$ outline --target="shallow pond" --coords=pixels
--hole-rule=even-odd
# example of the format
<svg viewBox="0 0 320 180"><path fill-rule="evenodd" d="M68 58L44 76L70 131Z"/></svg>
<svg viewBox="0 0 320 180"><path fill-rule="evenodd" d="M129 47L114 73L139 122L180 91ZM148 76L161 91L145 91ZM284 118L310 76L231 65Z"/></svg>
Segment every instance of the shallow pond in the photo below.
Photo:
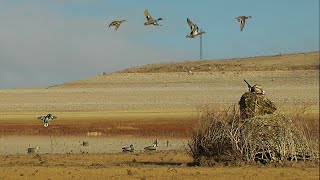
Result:
<svg viewBox="0 0 320 180"><path fill-rule="evenodd" d="M27 154L27 148L39 146L37 153L41 154L48 153L55 153L59 154L72 153L114 153L122 151L122 147L126 147L133 143L135 152L140 152L144 151L144 147L152 145L156 138L145 138L123 137L98 137L76 136L0 136L0 155L17 154ZM166 150L182 150L187 147L188 139L178 139L162 138L158 138L158 146L157 150L161 151ZM88 146L83 146L83 142L88 142Z"/></svg>

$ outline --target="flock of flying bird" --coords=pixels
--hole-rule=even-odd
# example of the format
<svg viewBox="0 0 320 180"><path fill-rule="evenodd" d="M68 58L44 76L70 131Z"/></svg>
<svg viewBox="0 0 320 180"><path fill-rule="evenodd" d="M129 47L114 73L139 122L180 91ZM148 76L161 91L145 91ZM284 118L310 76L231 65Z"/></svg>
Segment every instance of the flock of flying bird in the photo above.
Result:
<svg viewBox="0 0 320 180"><path fill-rule="evenodd" d="M198 36L207 33L203 31L202 32L201 31L200 32L198 26L192 22L189 18L187 18L187 22L190 27L191 31L186 37L189 38L194 38ZM160 21L164 19L162 18L155 19L150 16L149 12L147 8L144 12L144 14L147 20L144 24L145 26L150 25L159 26L163 26L157 23ZM47 115L36 118L43 121L44 128L49 126L49 122L57 118L58 117L51 115L53 114L49 114ZM248 19L253 18L250 16L239 16L234 19L237 19L240 24L240 30L242 31L245 25L246 19ZM121 21L115 20L109 24L109 27L114 26L116 31L117 31L122 23L126 21L127 20L119 20Z"/></svg>
<svg viewBox="0 0 320 180"><path fill-rule="evenodd" d="M194 38L198 36L207 33L203 31L199 31L199 29L197 25L192 22L189 18L187 18L187 22L190 27L191 31L190 34L186 35L187 38ZM146 11L145 9L144 14L147 20L144 24L145 26L150 25L159 26L163 26L157 23L160 21L164 19L162 18L155 19L151 17L147 9ZM49 122L57 118L58 117L51 115L53 114L49 114L47 115L36 118L43 121L44 128L49 126ZM237 19L240 24L240 30L242 31L245 25L246 19L253 18L250 16L239 16L234 19ZM122 23L126 21L127 20L115 20L109 24L109 27L113 26L115 27L115 31L117 31ZM126 147L122 148L123 152L133 152L134 150L133 144L128 147ZM157 139L152 146L145 147L144 149L147 150L156 150L157 144L158 144ZM36 149L34 148L28 148L28 152L33 152L33 151L38 149L40 147L36 147Z"/></svg>
<svg viewBox="0 0 320 180"><path fill-rule="evenodd" d="M194 38L198 36L207 33L203 31L201 32L200 33L198 26L192 22L189 18L187 18L187 22L190 27L191 31L186 37L189 38ZM147 19L147 22L144 23L145 26L150 25L159 26L163 26L159 24L158 25L158 21L163 20L162 18L155 19L151 17L147 9L146 11L145 9L144 14ZM234 19L237 19L240 24L240 30L242 31L245 25L246 19L253 18L250 16L239 16ZM127 20L115 20L109 24L109 27L114 26L116 31L117 31L122 23L126 21Z"/></svg>
<svg viewBox="0 0 320 180"><path fill-rule="evenodd" d="M191 29L191 32L185 37L190 38L194 38L207 32L200 32L198 26L192 22L189 18L187 18L187 22ZM148 9L147 8L144 12L145 17L147 18L147 22L144 23L145 26L150 25L159 26L163 26L157 23L159 21L164 19L162 18L155 19L151 17L148 11ZM48 127L49 126L49 122L57 118L58 117L51 115L53 114L49 114L47 115L38 117L38 119L42 120L44 124L44 127ZM240 30L242 31L245 25L246 19L249 19L253 17L251 16L239 16L234 19L237 19L240 24ZM109 24L109 27L114 26L116 31L117 31L122 23L126 21L127 20L119 20L121 21L115 20Z"/></svg>

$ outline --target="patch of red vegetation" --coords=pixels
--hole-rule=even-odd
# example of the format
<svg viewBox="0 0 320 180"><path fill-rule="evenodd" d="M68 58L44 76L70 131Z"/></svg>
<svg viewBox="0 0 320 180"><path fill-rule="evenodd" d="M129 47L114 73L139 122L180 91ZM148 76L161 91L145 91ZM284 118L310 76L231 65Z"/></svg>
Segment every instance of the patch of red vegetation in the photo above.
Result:
<svg viewBox="0 0 320 180"><path fill-rule="evenodd" d="M118 122L80 123L60 124L52 122L47 128L43 127L41 123L36 125L34 124L24 124L2 123L0 125L0 134L5 135L51 135L55 136L62 135L87 135L88 132L94 132L101 133L101 136L133 135L136 136L155 136L178 137L188 137L194 125L194 122L187 122L183 124L175 122L171 123L164 123L150 122L146 123L142 122L141 123L123 122L120 123Z"/></svg>

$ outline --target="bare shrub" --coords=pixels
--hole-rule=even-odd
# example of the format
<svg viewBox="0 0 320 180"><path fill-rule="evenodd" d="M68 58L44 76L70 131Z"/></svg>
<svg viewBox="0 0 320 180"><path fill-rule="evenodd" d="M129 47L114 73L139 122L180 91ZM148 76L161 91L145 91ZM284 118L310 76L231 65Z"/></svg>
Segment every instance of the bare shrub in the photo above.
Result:
<svg viewBox="0 0 320 180"><path fill-rule="evenodd" d="M239 111L235 105L231 107L223 110L206 106L201 107L201 111L199 121L192 134L191 140L188 144L190 149L189 153L193 157L195 164L213 166L216 162L237 161L242 161L253 162L257 161L261 163L306 160L319 160L319 152L317 146L319 140L314 136L314 132L310 132L303 121L294 119L288 116L280 115L267 115L259 116L247 119L241 119Z"/></svg>
<svg viewBox="0 0 320 180"><path fill-rule="evenodd" d="M202 106L201 109L202 113L198 123L193 132L191 140L189 143L190 153L196 163L204 162L204 158L205 158L219 162L228 159L232 159L237 158L239 153L235 154L233 153L233 149L238 149L239 136L239 131L238 133L240 123L236 123L240 120L238 111L236 110L235 106L226 110L220 111L208 106Z"/></svg>

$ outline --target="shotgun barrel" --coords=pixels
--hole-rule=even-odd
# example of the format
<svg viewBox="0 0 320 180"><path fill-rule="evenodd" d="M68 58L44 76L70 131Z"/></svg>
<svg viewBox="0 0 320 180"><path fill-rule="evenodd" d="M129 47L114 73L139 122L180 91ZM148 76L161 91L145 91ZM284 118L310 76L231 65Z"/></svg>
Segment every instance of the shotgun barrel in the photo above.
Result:
<svg viewBox="0 0 320 180"><path fill-rule="evenodd" d="M244 78L245 83L247 84L249 89L253 88L252 87Z"/></svg>

